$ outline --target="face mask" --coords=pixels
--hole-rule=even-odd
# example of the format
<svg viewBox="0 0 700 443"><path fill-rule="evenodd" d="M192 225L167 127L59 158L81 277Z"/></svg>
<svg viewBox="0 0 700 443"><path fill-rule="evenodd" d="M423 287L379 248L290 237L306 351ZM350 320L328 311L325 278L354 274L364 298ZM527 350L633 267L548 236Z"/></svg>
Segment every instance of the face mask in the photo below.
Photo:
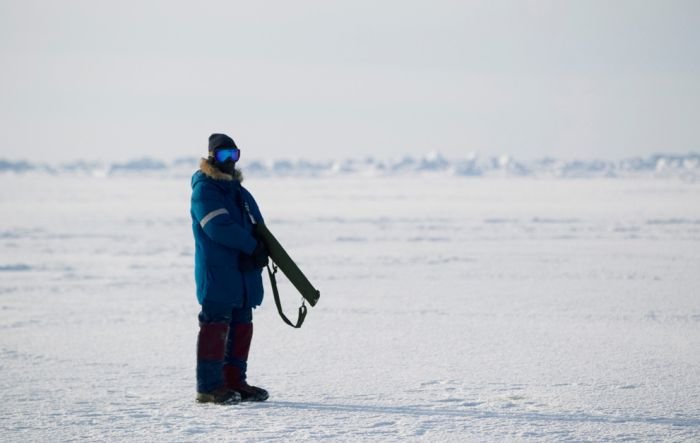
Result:
<svg viewBox="0 0 700 443"><path fill-rule="evenodd" d="M233 175L235 168L236 162L232 160L229 159L221 163L217 162L216 165L219 170L224 173L228 174Z"/></svg>

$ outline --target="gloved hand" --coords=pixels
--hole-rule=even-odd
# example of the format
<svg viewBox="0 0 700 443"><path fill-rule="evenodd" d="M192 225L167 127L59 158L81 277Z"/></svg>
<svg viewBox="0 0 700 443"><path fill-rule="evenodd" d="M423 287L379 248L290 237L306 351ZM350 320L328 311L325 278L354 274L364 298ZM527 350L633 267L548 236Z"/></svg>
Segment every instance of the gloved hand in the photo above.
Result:
<svg viewBox="0 0 700 443"><path fill-rule="evenodd" d="M244 272L262 268L266 266L269 262L267 249L262 241L258 240L255 248L251 255L244 254L242 253L239 258L239 269Z"/></svg>
<svg viewBox="0 0 700 443"><path fill-rule="evenodd" d="M258 240L256 247L252 255L253 261L256 267L262 268L268 265L269 261L269 254L264 242Z"/></svg>

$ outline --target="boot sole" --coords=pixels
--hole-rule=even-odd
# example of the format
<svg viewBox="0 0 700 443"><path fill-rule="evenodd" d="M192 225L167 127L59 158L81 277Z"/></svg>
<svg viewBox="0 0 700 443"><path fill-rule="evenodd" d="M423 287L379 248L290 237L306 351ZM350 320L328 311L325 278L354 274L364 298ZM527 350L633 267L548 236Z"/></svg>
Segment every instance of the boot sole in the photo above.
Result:
<svg viewBox="0 0 700 443"><path fill-rule="evenodd" d="M209 403L223 405L235 405L241 403L242 399L239 393L237 393L228 398L223 400L219 400L207 394L201 394L197 393L196 402L204 404L205 403Z"/></svg>

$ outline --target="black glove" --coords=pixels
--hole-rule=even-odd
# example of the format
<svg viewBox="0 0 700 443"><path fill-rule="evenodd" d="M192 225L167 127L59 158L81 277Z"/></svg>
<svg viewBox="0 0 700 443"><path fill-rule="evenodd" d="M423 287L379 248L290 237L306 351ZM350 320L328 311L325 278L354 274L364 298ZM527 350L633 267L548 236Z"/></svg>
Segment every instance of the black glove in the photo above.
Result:
<svg viewBox="0 0 700 443"><path fill-rule="evenodd" d="M251 255L242 253L239 258L239 269L244 272L262 268L266 266L269 262L267 249L262 241L258 241L255 248Z"/></svg>
<svg viewBox="0 0 700 443"><path fill-rule="evenodd" d="M268 265L269 261L269 254L264 242L258 240L256 247L252 254L253 262L257 268L262 268Z"/></svg>

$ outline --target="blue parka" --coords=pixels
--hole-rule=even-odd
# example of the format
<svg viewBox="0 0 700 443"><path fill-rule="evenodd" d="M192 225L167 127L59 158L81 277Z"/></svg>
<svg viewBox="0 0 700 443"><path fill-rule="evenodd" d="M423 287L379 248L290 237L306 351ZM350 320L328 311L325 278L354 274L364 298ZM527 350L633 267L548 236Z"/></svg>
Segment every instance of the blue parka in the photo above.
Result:
<svg viewBox="0 0 700 443"><path fill-rule="evenodd" d="M198 300L201 305L206 301L228 304L233 308L248 307L255 307L261 304L263 297L262 268L243 272L239 268L239 259L241 254L252 254L256 246L256 240L253 236L253 225L245 206L247 205L256 222L264 222L259 209L252 195L240 184L240 178L221 172L203 158L199 169L192 177L191 215L193 232L195 241L195 276Z"/></svg>

